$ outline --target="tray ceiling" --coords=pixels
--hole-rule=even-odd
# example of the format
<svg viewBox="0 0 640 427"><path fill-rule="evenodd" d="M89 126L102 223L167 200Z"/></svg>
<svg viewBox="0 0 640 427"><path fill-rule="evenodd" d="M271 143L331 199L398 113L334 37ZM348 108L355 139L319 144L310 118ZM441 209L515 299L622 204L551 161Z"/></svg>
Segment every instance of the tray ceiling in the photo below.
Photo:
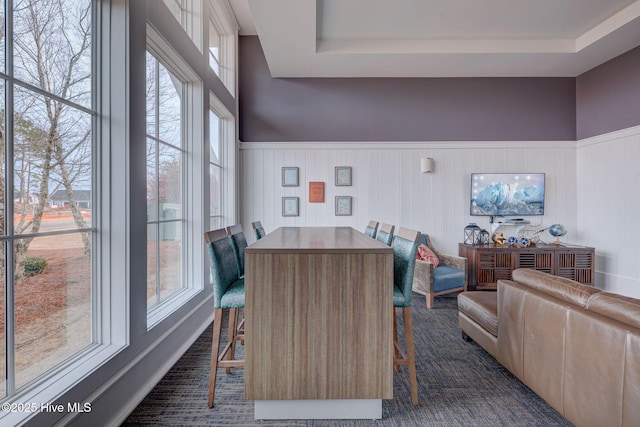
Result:
<svg viewBox="0 0 640 427"><path fill-rule="evenodd" d="M273 77L494 77L559 76L574 77L635 47L640 45L640 0L367 0L229 0L240 25L240 35L256 34L259 38Z"/></svg>

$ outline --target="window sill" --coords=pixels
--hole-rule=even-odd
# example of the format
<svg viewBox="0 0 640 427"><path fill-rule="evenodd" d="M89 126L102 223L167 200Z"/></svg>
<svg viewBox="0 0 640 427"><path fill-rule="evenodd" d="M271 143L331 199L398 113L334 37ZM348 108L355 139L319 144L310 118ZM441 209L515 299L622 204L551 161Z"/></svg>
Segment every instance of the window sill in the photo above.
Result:
<svg viewBox="0 0 640 427"><path fill-rule="evenodd" d="M110 345L94 345L87 348L84 353L71 360L40 380L29 385L22 391L2 403L2 409L0 413L0 425L20 425L40 413L47 412L63 414L67 417L73 417L78 413L91 411L91 402L68 402L59 400L62 396L93 372L125 348L123 344L112 344Z"/></svg>
<svg viewBox="0 0 640 427"><path fill-rule="evenodd" d="M196 289L192 288L190 289L184 289L171 296L170 298L149 310L147 317L147 330L150 330L173 313L196 295L201 292L202 289Z"/></svg>

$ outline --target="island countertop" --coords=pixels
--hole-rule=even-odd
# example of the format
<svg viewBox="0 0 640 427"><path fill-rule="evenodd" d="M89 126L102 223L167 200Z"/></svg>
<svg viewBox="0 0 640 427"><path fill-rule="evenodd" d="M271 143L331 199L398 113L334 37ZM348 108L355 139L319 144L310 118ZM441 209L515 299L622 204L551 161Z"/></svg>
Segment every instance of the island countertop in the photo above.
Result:
<svg viewBox="0 0 640 427"><path fill-rule="evenodd" d="M245 316L246 320L245 359L245 398L256 401L255 418L323 418L334 409L326 405L343 404L344 411L336 410L337 418L381 418L381 400L393 398L393 347L392 332L393 296L393 250L352 227L284 227L276 230L245 249ZM291 402L290 408L277 405L273 411L263 410L273 402L280 403ZM359 411L358 405L373 402L374 411ZM303 406L305 412L299 417L295 416Z"/></svg>

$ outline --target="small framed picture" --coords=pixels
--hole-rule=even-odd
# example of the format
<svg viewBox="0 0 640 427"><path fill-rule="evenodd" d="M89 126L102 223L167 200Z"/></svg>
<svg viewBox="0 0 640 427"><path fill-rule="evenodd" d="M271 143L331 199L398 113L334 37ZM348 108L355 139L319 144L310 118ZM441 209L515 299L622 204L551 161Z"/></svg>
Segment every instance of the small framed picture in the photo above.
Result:
<svg viewBox="0 0 640 427"><path fill-rule="evenodd" d="M290 187L290 186L294 187L299 186L299 167L282 167L282 186L286 187Z"/></svg>
<svg viewBox="0 0 640 427"><path fill-rule="evenodd" d="M335 196L335 216L352 216L352 196Z"/></svg>
<svg viewBox="0 0 640 427"><path fill-rule="evenodd" d="M309 203L324 203L325 191L325 187L324 182L309 182Z"/></svg>
<svg viewBox="0 0 640 427"><path fill-rule="evenodd" d="M282 216L299 216L299 197L282 197Z"/></svg>
<svg viewBox="0 0 640 427"><path fill-rule="evenodd" d="M348 166L336 166L335 169L335 186L352 186L352 168Z"/></svg>

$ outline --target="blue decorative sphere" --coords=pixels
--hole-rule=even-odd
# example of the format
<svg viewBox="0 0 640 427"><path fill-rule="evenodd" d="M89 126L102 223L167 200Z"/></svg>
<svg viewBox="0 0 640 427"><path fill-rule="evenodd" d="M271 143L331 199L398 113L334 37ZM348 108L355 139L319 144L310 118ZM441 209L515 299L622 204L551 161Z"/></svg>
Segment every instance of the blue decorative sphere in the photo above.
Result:
<svg viewBox="0 0 640 427"><path fill-rule="evenodd" d="M516 237L512 236L508 238L507 243L510 244L515 244L519 241L518 240Z"/></svg>
<svg viewBox="0 0 640 427"><path fill-rule="evenodd" d="M560 224L554 224L549 227L549 234L550 234L555 237L561 237L566 235L567 231L564 225Z"/></svg>

